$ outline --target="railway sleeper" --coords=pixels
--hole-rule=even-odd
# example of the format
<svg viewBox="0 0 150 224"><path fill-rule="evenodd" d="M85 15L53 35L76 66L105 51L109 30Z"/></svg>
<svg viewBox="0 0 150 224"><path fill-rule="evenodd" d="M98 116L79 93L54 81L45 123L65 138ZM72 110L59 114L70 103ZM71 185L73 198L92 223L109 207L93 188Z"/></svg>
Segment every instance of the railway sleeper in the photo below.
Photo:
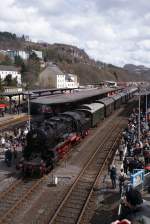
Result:
<svg viewBox="0 0 150 224"><path fill-rule="evenodd" d="M88 192L75 192L77 193L73 193L72 197L76 197L80 199L80 200L85 198L86 196L87 198Z"/></svg>
<svg viewBox="0 0 150 224"><path fill-rule="evenodd" d="M83 195L76 194L78 195L74 194L71 196L71 199L76 201L76 200L80 201L83 200L81 201L85 200L86 196L87 198L88 192L87 194L83 196Z"/></svg>
<svg viewBox="0 0 150 224"><path fill-rule="evenodd" d="M76 204L78 203L78 206L81 206L79 205L83 206L83 202L77 199L78 198L73 199L75 198L70 198L69 201L69 203Z"/></svg>
<svg viewBox="0 0 150 224"><path fill-rule="evenodd" d="M67 219L68 222L70 220L71 221L76 218L76 214L72 212L70 213L67 212L69 211L65 211L61 210L63 211L57 216L56 220L62 218Z"/></svg>
<svg viewBox="0 0 150 224"><path fill-rule="evenodd" d="M82 188L78 188L74 189L74 191L72 193L76 192L79 193L84 194L84 191L86 195L87 191L91 188L91 185L89 186L84 185L86 186L82 186ZM76 194L77 193L75 193L75 194Z"/></svg>
<svg viewBox="0 0 150 224"><path fill-rule="evenodd" d="M78 208L70 207L66 207L65 205L65 211L63 211L63 215L66 217L70 217L68 218L72 217L75 217L75 215L79 214L80 209Z"/></svg>
<svg viewBox="0 0 150 224"><path fill-rule="evenodd" d="M76 198L81 201L85 201L87 196L88 196L88 194L83 196L84 195L81 195L77 194L79 195L73 195L75 199Z"/></svg>
<svg viewBox="0 0 150 224"><path fill-rule="evenodd" d="M67 207L73 208L71 207L75 208L80 209L81 207L82 206L76 203L72 203L68 202L67 205Z"/></svg>
<svg viewBox="0 0 150 224"><path fill-rule="evenodd" d="M91 175L92 176L97 174L94 169L93 170L89 170L85 172L85 175L89 175L90 176Z"/></svg>
<svg viewBox="0 0 150 224"><path fill-rule="evenodd" d="M61 217L57 218L57 220L53 223L56 224L67 224L65 223L70 224L74 224L75 223L74 220L70 219L65 220L63 217Z"/></svg>
<svg viewBox="0 0 150 224"><path fill-rule="evenodd" d="M73 195L79 195L86 196L87 195L87 191L83 190L79 190L75 189L73 193Z"/></svg>
<svg viewBox="0 0 150 224"><path fill-rule="evenodd" d="M83 185L87 185L88 183L89 187L93 182L95 178L95 176L90 178L88 177L84 177L84 179L82 179L82 184L83 182L83 180L85 184Z"/></svg>
<svg viewBox="0 0 150 224"><path fill-rule="evenodd" d="M94 168L93 170L93 167L89 167L89 169L85 172L84 173L81 177L80 180L81 181L85 179L87 177L91 176L92 178L93 174L94 176L96 172ZM94 171L94 172L93 173L93 171Z"/></svg>
<svg viewBox="0 0 150 224"><path fill-rule="evenodd" d="M88 191L89 193L89 191L92 187L92 185L88 186L84 185L86 186L82 187L82 189L80 191L82 195L82 192L85 192L85 195ZM77 190L74 191L77 192Z"/></svg>
<svg viewBox="0 0 150 224"><path fill-rule="evenodd" d="M84 179L84 177L79 181L78 185L82 186L86 185L84 184L90 185L94 182L89 180L88 181Z"/></svg>

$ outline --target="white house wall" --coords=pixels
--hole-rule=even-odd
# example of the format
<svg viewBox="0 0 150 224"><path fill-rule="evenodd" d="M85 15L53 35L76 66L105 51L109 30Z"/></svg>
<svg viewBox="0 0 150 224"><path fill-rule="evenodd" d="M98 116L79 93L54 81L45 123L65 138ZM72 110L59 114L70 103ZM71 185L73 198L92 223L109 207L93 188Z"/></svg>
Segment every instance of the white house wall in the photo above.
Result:
<svg viewBox="0 0 150 224"><path fill-rule="evenodd" d="M65 75L57 75L56 78L57 82L56 83L56 88L65 88Z"/></svg>

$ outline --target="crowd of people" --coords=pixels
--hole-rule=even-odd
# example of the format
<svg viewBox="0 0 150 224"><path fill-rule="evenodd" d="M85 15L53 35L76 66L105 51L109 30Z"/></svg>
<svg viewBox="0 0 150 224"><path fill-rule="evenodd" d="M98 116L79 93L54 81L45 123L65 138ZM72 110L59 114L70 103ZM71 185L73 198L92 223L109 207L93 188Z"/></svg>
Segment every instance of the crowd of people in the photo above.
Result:
<svg viewBox="0 0 150 224"><path fill-rule="evenodd" d="M143 169L150 164L150 129L145 117L145 113L141 112L140 115L140 130L139 127L139 115L138 110L134 109L129 118L127 128L123 131L122 136L118 150L119 152L119 158L121 162L122 160L123 166L123 170L120 171L120 176L118 177L119 183L120 185L121 179L123 183L124 181L126 176L133 173L135 169ZM116 170L115 166L113 165L110 170L110 176L112 183L112 188L116 188L117 171Z"/></svg>
<svg viewBox="0 0 150 224"><path fill-rule="evenodd" d="M118 179L119 188L120 190L120 195L122 192L122 186L124 193L124 199L122 203L122 210L120 219L124 219L121 221L118 220L112 223L114 224L125 223L132 223L128 220L134 220L135 212L141 212L143 208L143 202L142 197L140 192L131 185L124 187L126 179L130 180L130 175L134 173L136 169L149 169L150 165L150 128L149 123L146 118L144 112L140 112L136 109L134 109L129 118L127 128L123 131L122 136L118 150L119 155L119 159L122 164L122 168L120 171L119 176L117 170L115 166L116 165L112 165L110 169L110 175L112 186L112 188L116 188L116 180Z"/></svg>
<svg viewBox="0 0 150 224"><path fill-rule="evenodd" d="M19 114L23 112L24 108L24 104L20 104L15 100L11 100L11 109L9 103L10 102L4 104L5 106L0 108L0 116L3 117L7 114L11 114L9 113L14 114Z"/></svg>
<svg viewBox="0 0 150 224"><path fill-rule="evenodd" d="M5 157L5 161L8 167L10 167L12 165L12 161L14 161L16 162L18 158L18 152L23 150L25 144L26 134L28 133L28 129L27 125L23 128L15 129L13 130L4 132L0 137L0 147L2 152L4 153Z"/></svg>
<svg viewBox="0 0 150 224"><path fill-rule="evenodd" d="M124 170L127 174L128 171L133 174L134 169L142 169L148 165L149 165L150 161L150 129L149 124L146 119L145 117L145 113L141 112L140 115L140 123L139 120L139 114L137 110L134 110L130 116L128 124L128 126L123 133L123 140L122 144L127 150L126 155L124 161L123 159Z"/></svg>

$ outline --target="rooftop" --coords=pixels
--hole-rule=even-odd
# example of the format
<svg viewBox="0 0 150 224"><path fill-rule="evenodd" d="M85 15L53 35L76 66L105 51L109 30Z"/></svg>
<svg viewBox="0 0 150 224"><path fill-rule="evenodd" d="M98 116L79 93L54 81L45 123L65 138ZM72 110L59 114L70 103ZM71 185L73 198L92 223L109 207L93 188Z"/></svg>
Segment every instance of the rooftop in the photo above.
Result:
<svg viewBox="0 0 150 224"><path fill-rule="evenodd" d="M68 93L60 95L53 95L42 97L36 98L38 99L31 100L31 103L44 104L52 104L50 105L65 103L75 102L80 100L85 99L89 97L92 97L100 95L105 93L113 91L112 90L112 88L108 88L104 89L97 89L77 92L75 93Z"/></svg>

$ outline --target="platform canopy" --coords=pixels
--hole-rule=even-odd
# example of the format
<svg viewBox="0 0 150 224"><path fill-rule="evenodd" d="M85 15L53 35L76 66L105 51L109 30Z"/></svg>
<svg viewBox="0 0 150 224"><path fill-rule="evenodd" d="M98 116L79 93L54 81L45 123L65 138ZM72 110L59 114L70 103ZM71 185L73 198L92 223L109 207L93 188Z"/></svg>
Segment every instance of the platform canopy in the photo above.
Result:
<svg viewBox="0 0 150 224"><path fill-rule="evenodd" d="M64 94L58 95L53 95L42 97L40 97L36 99L30 101L31 103L51 105L56 104L54 105L58 104L69 103L76 102L80 100L82 100L93 97L97 97L101 95L106 94L112 91L112 89L110 88L106 88L104 89L97 89L84 91L73 93ZM116 90L117 92L117 89Z"/></svg>

